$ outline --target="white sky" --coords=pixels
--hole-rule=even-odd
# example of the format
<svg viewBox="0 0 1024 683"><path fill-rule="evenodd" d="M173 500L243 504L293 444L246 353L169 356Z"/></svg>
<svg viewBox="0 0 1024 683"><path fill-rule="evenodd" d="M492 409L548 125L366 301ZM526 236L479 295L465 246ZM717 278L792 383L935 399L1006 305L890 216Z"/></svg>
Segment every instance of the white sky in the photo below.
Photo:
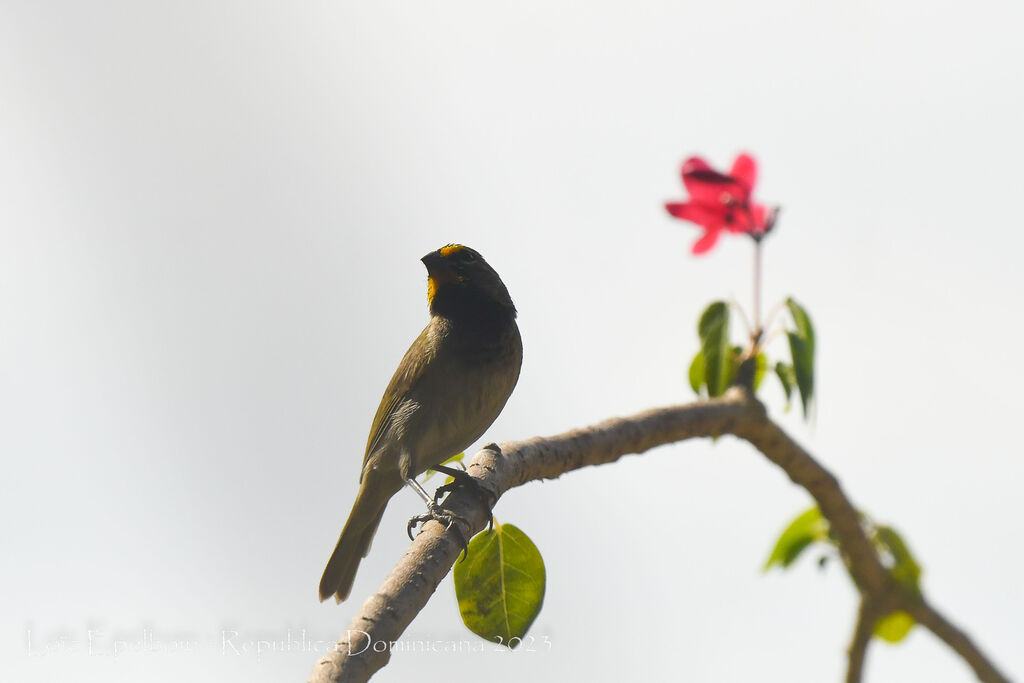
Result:
<svg viewBox="0 0 1024 683"><path fill-rule="evenodd" d="M421 254L454 240L475 246L499 270L520 309L526 356L519 388L485 440L543 435L691 397L685 380L698 312L713 298L749 298L750 245L734 238L699 260L687 254L699 231L665 216L662 202L682 196L677 166L694 152L723 167L743 148L761 159L760 199L785 206L766 251L766 305L791 293L806 304L819 328L819 417L813 428L781 410L781 395L772 383L762 393L776 416L836 474L859 506L902 531L925 568L923 587L1012 676L1024 676L1020 419L1021 247L1023 5L1012 2L545 2L526 7L494 3L36 3L2 0L0 8L0 428L4 605L0 613L0 660L5 680L303 681L317 656L301 651L238 655L222 642L306 636L333 641L405 549L404 521L421 503L405 492L394 499L348 604L317 603L316 584L354 495L366 430L393 367L427 318ZM810 557L786 574L758 572L778 532L810 499L744 443L689 442L509 493L495 513L530 534L548 563L548 598L533 629L538 651L396 655L377 680L617 680L633 674L649 679L839 681L855 610L855 594L837 564L820 573ZM970 671L928 632L915 631L901 647L873 646L867 667L871 681L971 681ZM409 640L466 639L449 578L406 634ZM196 652L111 654L113 639L138 640L146 632L164 645L176 637L201 641ZM80 641L96 630L95 652L40 653L64 637Z"/></svg>

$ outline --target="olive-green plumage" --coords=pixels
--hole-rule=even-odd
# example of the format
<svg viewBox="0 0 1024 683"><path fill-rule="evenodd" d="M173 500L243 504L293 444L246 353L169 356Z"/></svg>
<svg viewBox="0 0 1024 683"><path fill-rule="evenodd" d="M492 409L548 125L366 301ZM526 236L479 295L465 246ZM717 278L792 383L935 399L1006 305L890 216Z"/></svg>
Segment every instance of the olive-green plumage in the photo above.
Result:
<svg viewBox="0 0 1024 683"><path fill-rule="evenodd" d="M385 391L371 427L360 476L360 486L353 507L319 585L320 601L334 595L338 602L348 597L361 557L365 557L388 500L408 481L474 443L499 415L518 380L522 358L522 348L513 302L498 275L475 250L459 245L449 245L422 257L428 272L429 323L410 346Z"/></svg>

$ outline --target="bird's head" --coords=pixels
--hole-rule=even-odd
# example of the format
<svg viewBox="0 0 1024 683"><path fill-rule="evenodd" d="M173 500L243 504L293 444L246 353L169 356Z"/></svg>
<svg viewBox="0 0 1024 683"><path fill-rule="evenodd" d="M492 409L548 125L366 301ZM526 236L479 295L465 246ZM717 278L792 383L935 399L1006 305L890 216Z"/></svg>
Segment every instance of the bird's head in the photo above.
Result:
<svg viewBox="0 0 1024 683"><path fill-rule="evenodd" d="M450 244L426 255L421 259L428 271L428 300L432 314L445 314L462 309L470 310L479 306L505 309L515 316L515 308L506 287L496 272L477 251L459 244Z"/></svg>

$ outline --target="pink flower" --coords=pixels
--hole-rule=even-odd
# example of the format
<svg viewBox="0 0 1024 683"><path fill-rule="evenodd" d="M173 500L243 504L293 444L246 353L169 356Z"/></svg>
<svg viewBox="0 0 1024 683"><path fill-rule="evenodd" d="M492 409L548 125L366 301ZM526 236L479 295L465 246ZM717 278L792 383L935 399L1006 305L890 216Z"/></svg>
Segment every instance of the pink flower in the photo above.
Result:
<svg viewBox="0 0 1024 683"><path fill-rule="evenodd" d="M683 183L690 196L690 201L665 203L666 210L674 217L692 222L704 228L704 235L691 247L694 254L703 254L713 247L723 230L734 233L745 233L758 240L773 227L776 212L761 204L753 202L751 198L757 175L757 164L753 157L741 153L736 158L728 175L720 173L699 157L692 157L686 160L682 167L682 177Z"/></svg>

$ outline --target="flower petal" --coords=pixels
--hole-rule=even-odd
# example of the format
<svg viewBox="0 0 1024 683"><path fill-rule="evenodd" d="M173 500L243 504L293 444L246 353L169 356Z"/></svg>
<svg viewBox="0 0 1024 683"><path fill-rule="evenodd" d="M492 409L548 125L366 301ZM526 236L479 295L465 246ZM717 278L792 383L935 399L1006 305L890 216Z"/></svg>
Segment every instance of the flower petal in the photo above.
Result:
<svg viewBox="0 0 1024 683"><path fill-rule="evenodd" d="M685 181L685 176L689 173L701 171L713 171L712 167L702 158L698 157L690 157L683 163L681 171Z"/></svg>
<svg viewBox="0 0 1024 683"><path fill-rule="evenodd" d="M692 249L692 253L696 255L703 254L710 250L716 243L721 233L721 230L708 230L698 241L693 244Z"/></svg>
<svg viewBox="0 0 1024 683"><path fill-rule="evenodd" d="M685 188L696 203L710 205L723 205L735 202L744 202L749 194L742 185L732 178L712 169L704 160L697 157L692 157L682 164L682 177Z"/></svg>
<svg viewBox="0 0 1024 683"><path fill-rule="evenodd" d="M739 234L749 233L756 234L763 234L766 230L766 223L771 214L771 210L763 204L750 203L752 204L732 206L724 213L722 227L730 233Z"/></svg>
<svg viewBox="0 0 1024 683"><path fill-rule="evenodd" d="M753 157L744 153L740 153L735 159L729 174L734 179L744 187L745 191L745 198L749 200L757 179L757 162Z"/></svg>
<svg viewBox="0 0 1024 683"><path fill-rule="evenodd" d="M750 221L744 208L739 206L735 207L730 207L724 217L723 227L731 233L738 234L746 233L750 231Z"/></svg>
<svg viewBox="0 0 1024 683"><path fill-rule="evenodd" d="M665 203L666 209L670 215L680 219L689 221L706 228L716 230L720 229L725 225L727 208L723 205L709 205L696 204L691 202L677 203Z"/></svg>
<svg viewBox="0 0 1024 683"><path fill-rule="evenodd" d="M751 213L754 221L751 232L755 234L760 234L766 232L767 220L769 216L769 210L765 205L759 204L751 204Z"/></svg>

